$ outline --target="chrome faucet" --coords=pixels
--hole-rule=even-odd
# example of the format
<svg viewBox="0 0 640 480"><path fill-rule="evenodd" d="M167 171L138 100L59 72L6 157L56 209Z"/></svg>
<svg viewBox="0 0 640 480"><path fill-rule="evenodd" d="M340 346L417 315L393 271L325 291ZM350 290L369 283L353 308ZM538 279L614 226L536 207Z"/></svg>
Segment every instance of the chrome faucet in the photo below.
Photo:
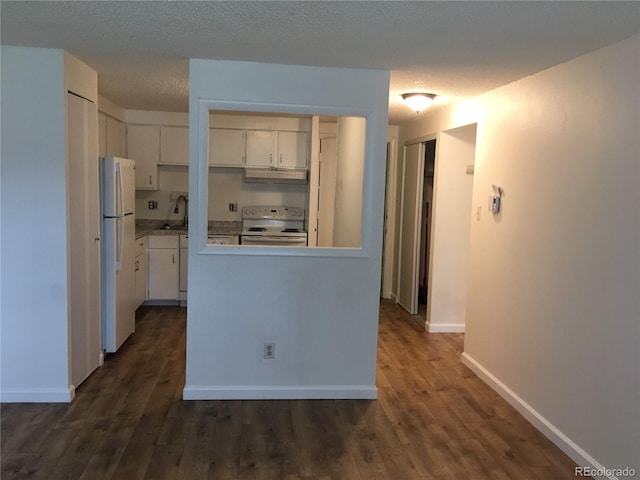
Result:
<svg viewBox="0 0 640 480"><path fill-rule="evenodd" d="M177 198L176 203L173 212L174 213L179 213L179 205L181 198L184 202L184 226L188 228L188 199L185 195L181 195Z"/></svg>

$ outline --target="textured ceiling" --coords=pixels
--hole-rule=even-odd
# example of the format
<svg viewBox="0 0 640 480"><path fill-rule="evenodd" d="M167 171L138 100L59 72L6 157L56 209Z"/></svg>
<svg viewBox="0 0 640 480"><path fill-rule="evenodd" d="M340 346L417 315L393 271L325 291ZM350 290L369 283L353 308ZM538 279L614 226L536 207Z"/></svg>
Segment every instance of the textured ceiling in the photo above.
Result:
<svg viewBox="0 0 640 480"><path fill-rule="evenodd" d="M640 32L640 2L418 2L230 1L189 2L185 1L66 1L4 1L0 2L1 38L2 44L63 48L99 71L99 93L122 107L132 109L186 111L188 91L188 58L205 58L322 66L387 69L391 71L390 104L390 122L395 124L416 116L400 103L397 95L403 92L422 89L441 95L443 103L484 92Z"/></svg>

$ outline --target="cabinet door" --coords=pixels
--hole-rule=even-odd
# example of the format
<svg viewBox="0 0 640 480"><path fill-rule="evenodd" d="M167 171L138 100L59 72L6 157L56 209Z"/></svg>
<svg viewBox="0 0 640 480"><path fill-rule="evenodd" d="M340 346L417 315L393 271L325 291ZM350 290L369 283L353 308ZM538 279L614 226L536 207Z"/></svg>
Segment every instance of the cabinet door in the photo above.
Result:
<svg viewBox="0 0 640 480"><path fill-rule="evenodd" d="M106 148L107 156L112 156L125 157L125 149L122 140L123 136L122 134L123 124L119 121L111 117L106 116Z"/></svg>
<svg viewBox="0 0 640 480"><path fill-rule="evenodd" d="M127 145L128 157L135 160L136 164L136 189L143 190L157 190L157 164L159 159L160 143L160 127L156 126L140 125L129 125L127 128Z"/></svg>
<svg viewBox="0 0 640 480"><path fill-rule="evenodd" d="M66 128L69 140L67 146L67 195L68 200L67 215L69 229L68 246L73 255L68 256L67 265L69 275L68 288L70 343L68 350L71 370L71 382L77 386L99 365L101 350L101 327L100 323L101 313L100 244L100 211L98 163L95 159L98 151L97 129L98 117L96 104L70 93L66 99L68 112Z"/></svg>
<svg viewBox="0 0 640 480"><path fill-rule="evenodd" d="M245 146L245 134L242 130L219 129L211 128L209 131L209 165L218 166L235 166L240 167L244 164Z"/></svg>
<svg viewBox="0 0 640 480"><path fill-rule="evenodd" d="M289 168L307 168L308 146L308 137L307 133L301 132L278 132L278 167Z"/></svg>
<svg viewBox="0 0 640 480"><path fill-rule="evenodd" d="M140 306L147 298L147 285L148 263L147 252L136 255L135 287L136 297L136 308Z"/></svg>
<svg viewBox="0 0 640 480"><path fill-rule="evenodd" d="M189 150L188 127L161 127L160 136L160 163L188 165L189 159Z"/></svg>
<svg viewBox="0 0 640 480"><path fill-rule="evenodd" d="M275 160L277 144L277 131L246 131L246 165L250 166L267 167L276 166Z"/></svg>
<svg viewBox="0 0 640 480"><path fill-rule="evenodd" d="M188 248L180 248L180 252L179 279L179 290L182 292L186 292L188 283L187 284L188 272Z"/></svg>
<svg viewBox="0 0 640 480"><path fill-rule="evenodd" d="M148 300L177 300L179 292L179 269L178 249L148 249Z"/></svg>

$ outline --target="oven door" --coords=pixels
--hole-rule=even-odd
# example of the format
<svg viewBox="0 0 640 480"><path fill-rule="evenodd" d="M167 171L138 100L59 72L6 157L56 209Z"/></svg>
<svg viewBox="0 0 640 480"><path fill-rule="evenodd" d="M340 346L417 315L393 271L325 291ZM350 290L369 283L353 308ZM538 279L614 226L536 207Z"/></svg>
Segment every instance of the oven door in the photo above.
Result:
<svg viewBox="0 0 640 480"><path fill-rule="evenodd" d="M307 237L281 236L274 236L252 235L243 235L241 238L241 245L258 246L275 246L298 247L307 247Z"/></svg>

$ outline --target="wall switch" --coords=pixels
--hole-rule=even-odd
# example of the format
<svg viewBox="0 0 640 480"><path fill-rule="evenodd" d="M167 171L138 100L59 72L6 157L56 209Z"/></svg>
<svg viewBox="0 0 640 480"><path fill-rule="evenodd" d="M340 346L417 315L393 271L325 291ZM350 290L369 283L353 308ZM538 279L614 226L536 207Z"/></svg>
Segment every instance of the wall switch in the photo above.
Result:
<svg viewBox="0 0 640 480"><path fill-rule="evenodd" d="M148 201L148 209L150 210L157 209L158 206L157 201Z"/></svg>
<svg viewBox="0 0 640 480"><path fill-rule="evenodd" d="M275 343L264 343L264 359L274 359L275 357Z"/></svg>
<svg viewBox="0 0 640 480"><path fill-rule="evenodd" d="M229 203L228 205L229 211L235 212L236 210L237 212L237 203Z"/></svg>

